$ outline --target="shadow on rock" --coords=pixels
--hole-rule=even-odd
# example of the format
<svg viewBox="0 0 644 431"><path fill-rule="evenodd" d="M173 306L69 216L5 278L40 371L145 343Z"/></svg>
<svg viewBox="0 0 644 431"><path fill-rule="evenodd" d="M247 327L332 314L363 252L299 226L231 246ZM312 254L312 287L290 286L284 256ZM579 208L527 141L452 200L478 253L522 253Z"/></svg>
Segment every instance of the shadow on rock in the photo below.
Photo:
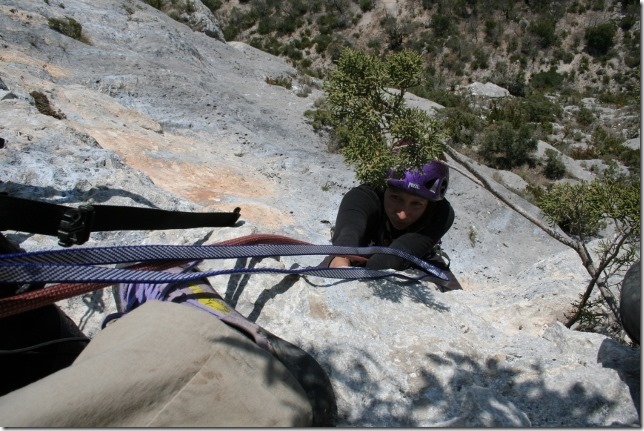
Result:
<svg viewBox="0 0 644 431"><path fill-rule="evenodd" d="M608 368L616 370L621 380L628 386L631 398L637 411L638 417L641 423L641 354L637 358L627 354L626 350L632 349L607 338L602 343L599 349L597 361L602 364L604 368Z"/></svg>
<svg viewBox="0 0 644 431"><path fill-rule="evenodd" d="M98 289L82 296L83 303L87 306L87 309L83 316L80 318L79 325L80 330L84 330L91 317L97 312L102 314L105 310L105 303L103 299L103 289Z"/></svg>
<svg viewBox="0 0 644 431"><path fill-rule="evenodd" d="M317 359L329 375L338 397L338 427L416 427L427 426L450 427L574 427L602 426L602 419L619 407L618 403L590 390L581 382L573 384L565 393L552 389L546 384L544 368L538 364L527 370L504 364L493 358L478 360L458 352L426 353L426 364L419 364L414 378L396 379L385 364L368 351L352 348L348 349L333 348L308 349L309 353ZM611 424L617 426L632 426L638 424L625 422Z"/></svg>
<svg viewBox="0 0 644 431"><path fill-rule="evenodd" d="M88 190L83 190L76 188L69 190L59 190L53 187L43 187L26 185L9 182L0 182L0 191L8 194L12 196L28 199L45 199L55 197L57 198L56 203L60 204L71 203L84 203L91 199L96 203L105 202L116 196L128 198L135 202L151 208L157 208L157 206L151 201L138 194L121 189L116 189L105 187L92 188Z"/></svg>
<svg viewBox="0 0 644 431"><path fill-rule="evenodd" d="M437 294L441 294L438 290L426 284L416 281L405 281L389 279L380 279L376 280L370 280L366 282L373 291L376 297L396 303L400 303L406 297L417 303L423 304L429 308L439 311L449 311L448 307L436 301Z"/></svg>
<svg viewBox="0 0 644 431"><path fill-rule="evenodd" d="M268 289L264 289L259 295L254 303L253 309L247 317L249 321L256 322L266 304L277 296L286 292L301 278L296 274L291 274L284 277L280 282ZM225 302L234 308L237 306L239 299L247 285L252 274L250 273L241 274L235 273L230 276L224 297ZM235 266L236 269L246 268L251 269L255 268L264 258L251 257L250 259L243 257L237 259Z"/></svg>

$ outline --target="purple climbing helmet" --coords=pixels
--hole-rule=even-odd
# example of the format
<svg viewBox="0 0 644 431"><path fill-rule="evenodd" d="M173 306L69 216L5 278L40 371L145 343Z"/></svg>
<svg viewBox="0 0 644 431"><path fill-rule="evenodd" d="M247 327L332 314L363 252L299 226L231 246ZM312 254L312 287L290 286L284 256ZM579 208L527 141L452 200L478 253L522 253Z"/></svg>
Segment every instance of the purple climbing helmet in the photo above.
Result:
<svg viewBox="0 0 644 431"><path fill-rule="evenodd" d="M388 175L387 186L399 189L434 202L442 200L445 195L449 181L449 170L447 165L438 160L432 160L421 167L421 169L410 169L405 171L403 178L396 177L394 172L390 171ZM393 151L396 153L406 147L416 143L410 139L401 139L393 145Z"/></svg>
<svg viewBox="0 0 644 431"><path fill-rule="evenodd" d="M399 189L431 201L439 201L443 199L447 190L449 179L449 169L445 164L437 160L433 160L424 165L420 170L416 169L406 171L403 178L396 179L392 176L393 172L390 172L387 182L388 186Z"/></svg>

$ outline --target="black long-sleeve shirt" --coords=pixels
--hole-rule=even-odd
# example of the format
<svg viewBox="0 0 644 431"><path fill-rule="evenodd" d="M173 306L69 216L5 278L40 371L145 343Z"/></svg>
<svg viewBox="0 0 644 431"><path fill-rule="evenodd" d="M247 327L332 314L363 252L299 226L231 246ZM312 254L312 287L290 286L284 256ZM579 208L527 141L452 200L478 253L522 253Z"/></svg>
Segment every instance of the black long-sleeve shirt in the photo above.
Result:
<svg viewBox="0 0 644 431"><path fill-rule="evenodd" d="M454 210L446 199L436 202L429 202L428 207L418 221L406 229L397 231L388 221L383 204L384 190L379 190L364 184L350 190L342 199L337 215L334 233L332 239L332 244L342 246L366 246L370 245L389 246L409 253L420 258L429 257L435 245L450 228L454 220ZM375 254L368 259L366 267L373 269L388 269L403 270L410 266L409 262L393 255Z"/></svg>

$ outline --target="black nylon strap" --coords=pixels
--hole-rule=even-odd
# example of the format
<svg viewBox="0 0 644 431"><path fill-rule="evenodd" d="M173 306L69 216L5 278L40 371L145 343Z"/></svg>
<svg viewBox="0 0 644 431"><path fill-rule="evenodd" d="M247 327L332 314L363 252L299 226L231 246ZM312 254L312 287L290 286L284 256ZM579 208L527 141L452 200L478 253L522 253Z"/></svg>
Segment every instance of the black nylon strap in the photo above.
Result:
<svg viewBox="0 0 644 431"><path fill-rule="evenodd" d="M202 227L220 227L233 226L240 217L240 207L229 213L220 212L198 213L145 208L107 205L81 205L78 209L66 206L7 196L0 194L0 231L11 230L34 233L59 237L61 246L84 243L89 237L89 233L93 231L142 230L179 229Z"/></svg>
<svg viewBox="0 0 644 431"><path fill-rule="evenodd" d="M138 230L178 229L204 227L220 227L233 226L240 216L239 207L232 213L215 212L203 213L172 211L148 208L102 205L95 205L94 224L91 231Z"/></svg>

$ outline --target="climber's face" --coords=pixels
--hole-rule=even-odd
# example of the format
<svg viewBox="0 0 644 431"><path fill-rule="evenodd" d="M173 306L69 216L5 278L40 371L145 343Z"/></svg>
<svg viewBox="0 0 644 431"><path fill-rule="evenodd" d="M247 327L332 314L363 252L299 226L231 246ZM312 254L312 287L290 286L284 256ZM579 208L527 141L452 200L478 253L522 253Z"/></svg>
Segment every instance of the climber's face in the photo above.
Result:
<svg viewBox="0 0 644 431"><path fill-rule="evenodd" d="M384 199L384 206L385 212L391 223L395 229L402 230L406 229L418 220L424 213L428 205L428 200L398 189L389 187L385 190Z"/></svg>

